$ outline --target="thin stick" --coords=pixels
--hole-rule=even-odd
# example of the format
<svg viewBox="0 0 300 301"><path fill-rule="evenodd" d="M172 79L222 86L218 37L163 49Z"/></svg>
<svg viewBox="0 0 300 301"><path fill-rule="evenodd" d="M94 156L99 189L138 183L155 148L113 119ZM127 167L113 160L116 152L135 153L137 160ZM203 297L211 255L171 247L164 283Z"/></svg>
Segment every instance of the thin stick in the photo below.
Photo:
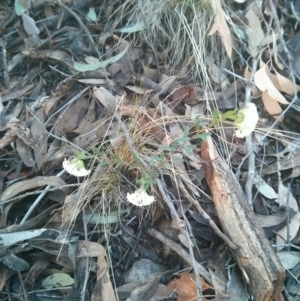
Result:
<svg viewBox="0 0 300 301"><path fill-rule="evenodd" d="M147 229L148 234L157 239L168 246L169 247L174 251L189 264L194 267L194 261L198 272L209 284L212 284L212 281L210 275L207 271L200 263L196 262L194 258L180 245L176 243L172 240L160 232L152 228Z"/></svg>
<svg viewBox="0 0 300 301"><path fill-rule="evenodd" d="M43 192L42 192L32 205L31 205L29 209L20 223L20 225L24 224L27 220L33 211L43 198L47 193L50 190L51 186L47 185ZM61 177L65 172L64 168L63 170L56 175L56 177Z"/></svg>
<svg viewBox="0 0 300 301"><path fill-rule="evenodd" d="M252 190L254 180L255 172L255 155L253 151L252 136L253 135L248 135L246 138L246 142L247 152L249 152L250 153L248 163L248 168L247 179L245 187L245 193L246 199L249 205L252 206L253 201ZM252 68L251 72L250 81L247 83L245 97L245 106L246 106L251 103L251 92L253 84L252 84L254 77L254 75L257 69L258 59L259 57L253 59L252 64Z"/></svg>

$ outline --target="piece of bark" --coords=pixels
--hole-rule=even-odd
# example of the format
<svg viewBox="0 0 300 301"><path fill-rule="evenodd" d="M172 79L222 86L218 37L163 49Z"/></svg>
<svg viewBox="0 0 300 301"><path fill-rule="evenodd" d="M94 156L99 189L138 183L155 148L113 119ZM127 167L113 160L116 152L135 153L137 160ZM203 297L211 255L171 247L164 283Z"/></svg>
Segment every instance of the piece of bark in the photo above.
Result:
<svg viewBox="0 0 300 301"><path fill-rule="evenodd" d="M272 248L263 230L256 221L254 215L247 202L243 191L235 176L226 163L220 159L211 139L209 137L207 141L201 144L201 155L205 162L203 165L206 179L210 188L215 208L224 232L237 247L235 250L230 249L237 262L242 272L244 279L249 287L251 293L254 297L254 301L277 301L284 300L281 293L285 272L276 254Z"/></svg>

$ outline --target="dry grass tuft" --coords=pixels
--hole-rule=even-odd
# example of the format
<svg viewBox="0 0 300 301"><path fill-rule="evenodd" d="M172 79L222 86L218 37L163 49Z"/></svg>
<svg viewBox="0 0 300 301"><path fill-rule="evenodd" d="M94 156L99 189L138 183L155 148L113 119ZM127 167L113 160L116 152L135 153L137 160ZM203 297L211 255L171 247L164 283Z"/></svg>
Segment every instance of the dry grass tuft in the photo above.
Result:
<svg viewBox="0 0 300 301"><path fill-rule="evenodd" d="M206 36L212 24L214 17L214 0L168 0L164 1L158 0L126 0L113 17L119 19L124 24L125 17L127 21L127 26L134 24L143 24L142 37L142 41L146 42L148 46L152 48L162 62L169 65L169 72L183 76L189 76L192 80L201 81L202 86L206 89L210 87L206 70L205 58L209 54L211 57L220 56L222 47L220 42L215 35L211 36Z"/></svg>

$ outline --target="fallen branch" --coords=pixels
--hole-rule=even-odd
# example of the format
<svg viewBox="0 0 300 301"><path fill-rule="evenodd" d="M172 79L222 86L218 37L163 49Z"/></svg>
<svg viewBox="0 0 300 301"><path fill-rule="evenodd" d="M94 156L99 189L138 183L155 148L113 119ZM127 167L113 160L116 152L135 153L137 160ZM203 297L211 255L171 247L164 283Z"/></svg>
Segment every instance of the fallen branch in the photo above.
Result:
<svg viewBox="0 0 300 301"><path fill-rule="evenodd" d="M247 202L243 191L235 176L225 162L220 159L213 144L211 139L208 138L208 142L201 143L201 157L209 164L203 164L206 179L210 188L215 208L224 232L237 247L236 249L231 249L232 253L236 260L243 274L245 280L255 301L276 301L283 300L281 293L284 277L284 270L277 256L271 246L262 228L256 223L254 215Z"/></svg>

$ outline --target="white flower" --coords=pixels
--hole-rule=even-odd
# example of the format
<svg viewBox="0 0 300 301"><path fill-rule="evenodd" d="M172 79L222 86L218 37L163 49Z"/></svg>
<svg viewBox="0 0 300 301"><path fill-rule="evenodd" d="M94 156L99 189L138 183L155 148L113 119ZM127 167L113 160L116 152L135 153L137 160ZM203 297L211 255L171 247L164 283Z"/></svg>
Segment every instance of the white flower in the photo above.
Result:
<svg viewBox="0 0 300 301"><path fill-rule="evenodd" d="M247 136L252 133L255 129L256 126L259 119L259 118L256 106L252 103L250 103L243 109L239 110L237 114L237 118L235 122L235 127L236 125L237 129L234 134L239 138L243 138Z"/></svg>
<svg viewBox="0 0 300 301"><path fill-rule="evenodd" d="M88 170L84 167L84 163L82 160L75 158L71 160L64 159L63 164L63 168L69 173L77 177L82 177L87 176L90 172L90 170Z"/></svg>
<svg viewBox="0 0 300 301"><path fill-rule="evenodd" d="M141 206L140 207L149 205L155 201L155 198L152 196L148 195L146 191L142 188L137 189L133 194L127 193L127 200L131 203L137 206Z"/></svg>

